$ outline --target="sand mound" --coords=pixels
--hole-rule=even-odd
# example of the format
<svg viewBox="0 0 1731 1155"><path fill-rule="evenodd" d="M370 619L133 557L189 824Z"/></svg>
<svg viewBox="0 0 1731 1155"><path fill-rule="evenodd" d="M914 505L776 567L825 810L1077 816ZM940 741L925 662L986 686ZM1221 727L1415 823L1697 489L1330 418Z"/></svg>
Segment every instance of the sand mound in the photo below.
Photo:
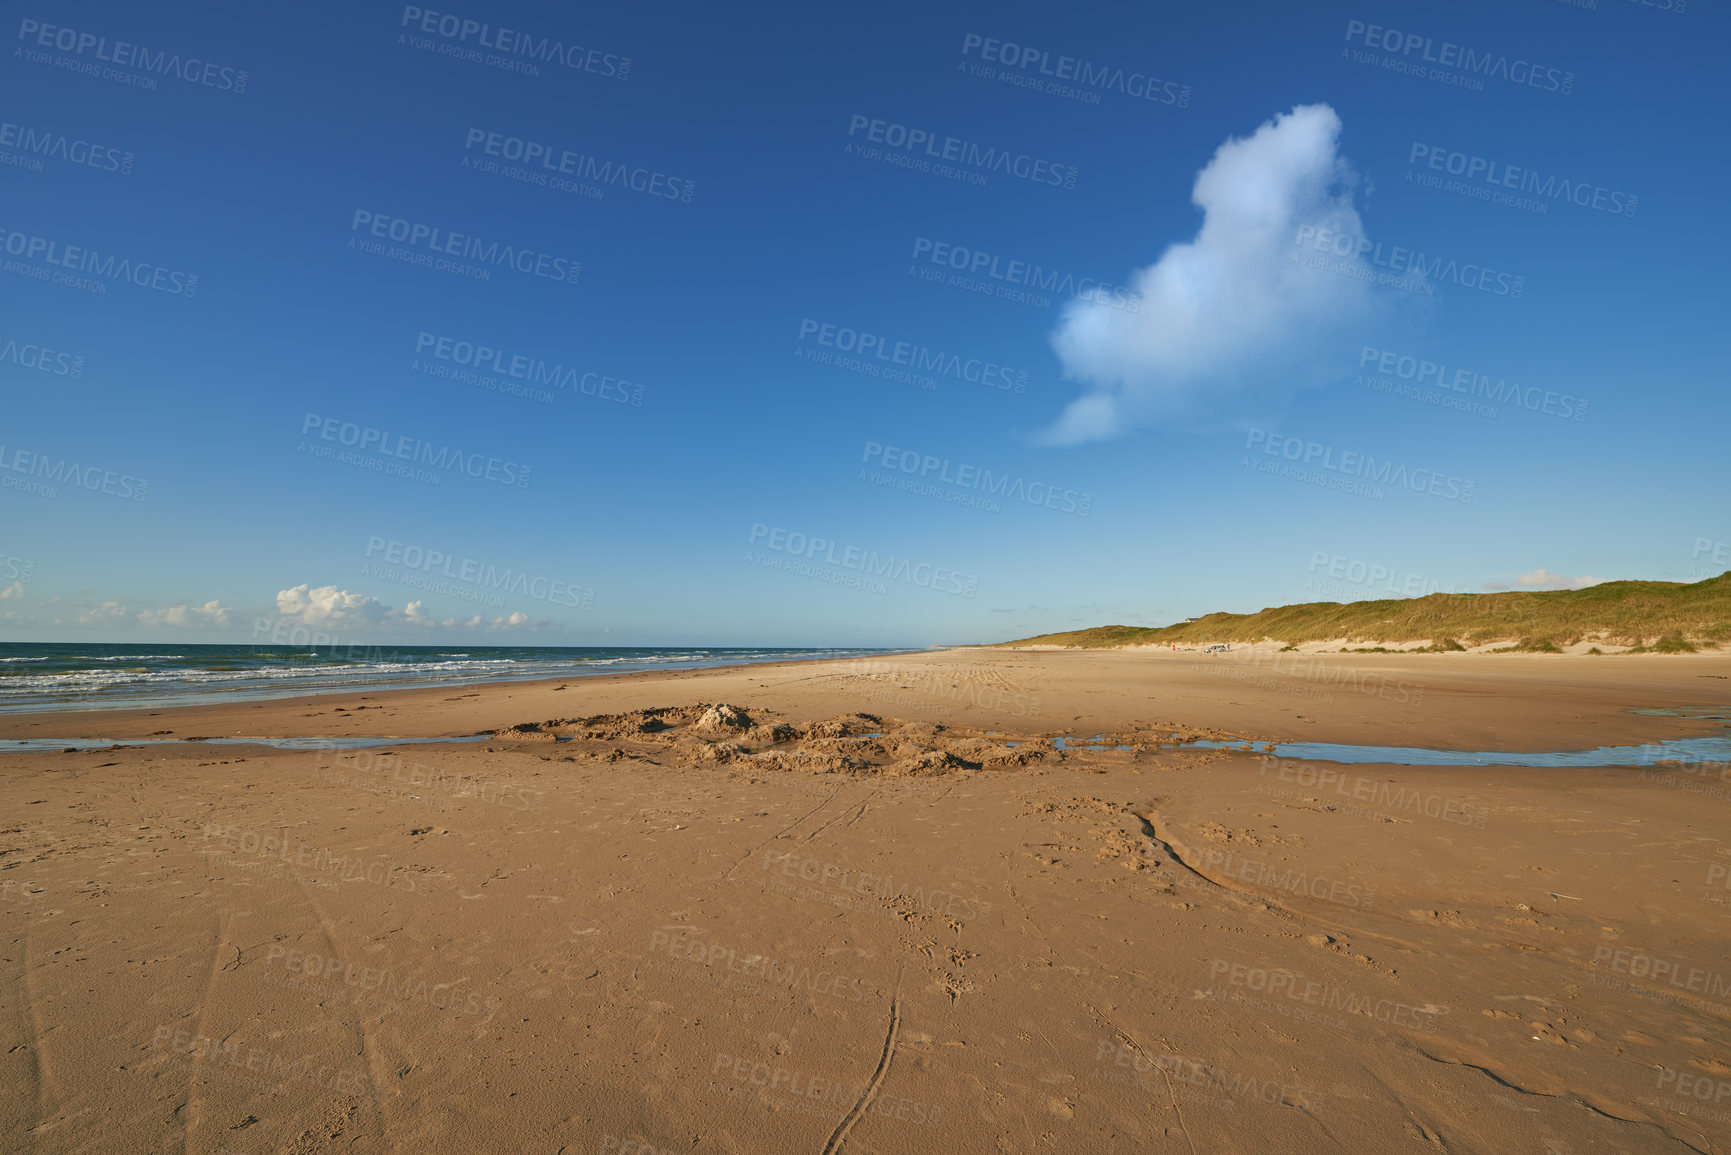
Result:
<svg viewBox="0 0 1731 1155"><path fill-rule="evenodd" d="M874 714L855 713L816 723L810 727L808 733L811 738L843 738L866 733L881 733L883 729L882 719Z"/></svg>
<svg viewBox="0 0 1731 1155"><path fill-rule="evenodd" d="M745 738L747 744L756 747L767 746L796 740L803 735L798 727L784 723L754 725Z"/></svg>
<svg viewBox="0 0 1731 1155"><path fill-rule="evenodd" d="M716 704L708 707L692 725L693 732L710 736L732 735L751 728L753 722L746 713L738 708L727 704Z"/></svg>
<svg viewBox="0 0 1731 1155"><path fill-rule="evenodd" d="M557 745L569 760L591 756L613 762L627 758L785 773L912 777L1017 769L1066 757L1049 738L1032 738L1015 743L926 722L908 722L857 711L803 725L776 719L772 710L752 710L726 703L660 707L627 713L523 723L495 730L493 737L506 747Z"/></svg>

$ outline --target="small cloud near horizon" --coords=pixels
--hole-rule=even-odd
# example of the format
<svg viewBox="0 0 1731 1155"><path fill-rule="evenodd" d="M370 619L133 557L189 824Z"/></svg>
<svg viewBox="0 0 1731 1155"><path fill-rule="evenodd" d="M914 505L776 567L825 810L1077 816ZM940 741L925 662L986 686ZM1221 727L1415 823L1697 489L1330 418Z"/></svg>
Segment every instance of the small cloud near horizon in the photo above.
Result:
<svg viewBox="0 0 1731 1155"><path fill-rule="evenodd" d="M110 624L117 620L125 617L127 613L126 607L117 599L111 599L80 615L77 619L79 625Z"/></svg>
<svg viewBox="0 0 1731 1155"><path fill-rule="evenodd" d="M136 616L144 626L198 629L227 628L234 624L234 612L216 600L211 600L202 606L176 605L163 610L142 610Z"/></svg>
<svg viewBox="0 0 1731 1155"><path fill-rule="evenodd" d="M375 630L406 627L490 632L511 631L537 631L552 628L554 623L546 619L532 619L523 611L515 611L505 616L490 618L477 614L467 619L449 618L442 621L427 613L422 601L411 601L400 611L369 595L361 595L330 585L314 588L304 584L279 591L276 596L277 610L281 621L321 629L341 628Z"/></svg>
<svg viewBox="0 0 1731 1155"><path fill-rule="evenodd" d="M1518 590L1573 590L1586 588L1602 583L1606 580L1590 576L1572 578L1565 575L1551 573L1542 566L1521 576L1513 583L1487 582L1483 588L1493 591Z"/></svg>
<svg viewBox="0 0 1731 1155"><path fill-rule="evenodd" d="M32 601L21 582L0 588L0 600L13 603L0 611L0 622L12 626L77 626L110 632L131 625L149 630L207 631L217 635L254 625L254 640L261 640L257 630L259 622L268 628L301 627L331 636L340 630L358 644L363 633L431 641L432 631L452 631L460 635L560 633L565 627L548 618L532 618L521 610L494 617L482 616L435 618L419 600L398 609L368 595L354 593L332 585L313 587L308 583L277 591L274 620L254 610L231 608L215 598L202 604L180 603L161 609L133 609L121 598L109 598L98 603L54 597Z"/></svg>

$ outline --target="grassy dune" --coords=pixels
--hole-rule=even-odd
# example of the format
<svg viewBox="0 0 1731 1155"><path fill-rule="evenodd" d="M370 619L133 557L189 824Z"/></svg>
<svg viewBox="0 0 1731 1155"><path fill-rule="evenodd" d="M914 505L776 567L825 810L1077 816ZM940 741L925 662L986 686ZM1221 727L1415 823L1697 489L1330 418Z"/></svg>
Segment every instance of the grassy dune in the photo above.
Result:
<svg viewBox="0 0 1731 1155"><path fill-rule="evenodd" d="M1278 641L1290 644L1342 639L1370 644L1426 642L1437 651L1506 641L1520 649L1543 652L1585 641L1671 652L1731 642L1731 572L1693 584L1650 581L1618 581L1579 590L1477 594L1435 594L1419 598L1346 603L1320 602L1269 608L1253 614L1214 613L1191 622L1158 628L1115 625L1032 637L1002 645L1041 644L1096 648L1146 644Z"/></svg>

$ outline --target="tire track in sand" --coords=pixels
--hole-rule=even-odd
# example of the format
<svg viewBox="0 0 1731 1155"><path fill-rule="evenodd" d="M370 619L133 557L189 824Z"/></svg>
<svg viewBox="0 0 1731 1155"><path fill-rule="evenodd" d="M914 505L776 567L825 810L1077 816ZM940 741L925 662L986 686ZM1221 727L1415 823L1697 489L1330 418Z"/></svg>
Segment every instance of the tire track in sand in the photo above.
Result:
<svg viewBox="0 0 1731 1155"><path fill-rule="evenodd" d="M842 1149L850 1132L874 1101L886 1077L895 1052L900 1019L899 1003L902 974L898 972L896 994L892 1000L891 1017L882 1055L871 1080L858 1101L837 1126L822 1151L822 1155L837 1155Z"/></svg>

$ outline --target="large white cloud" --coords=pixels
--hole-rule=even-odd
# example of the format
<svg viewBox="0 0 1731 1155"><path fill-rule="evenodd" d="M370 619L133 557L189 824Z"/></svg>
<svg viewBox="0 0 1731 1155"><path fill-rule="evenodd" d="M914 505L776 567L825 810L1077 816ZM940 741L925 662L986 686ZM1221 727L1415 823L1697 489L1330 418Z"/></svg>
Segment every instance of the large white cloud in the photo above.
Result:
<svg viewBox="0 0 1731 1155"><path fill-rule="evenodd" d="M1052 341L1066 374L1089 391L1071 403L1046 437L1055 443L1072 444L1112 436L1203 389L1233 387L1255 371L1272 375L1295 364L1345 326L1362 318L1372 299L1359 255L1319 254L1295 243L1305 226L1360 238L1364 231L1353 203L1354 173L1337 153L1341 120L1327 104L1300 106L1261 125L1250 137L1228 139L1197 177L1191 198L1204 214L1195 239L1168 247L1155 264L1137 271L1130 282L1143 298L1134 312L1107 301L1074 301L1066 308ZM1302 257L1325 257L1332 267L1318 270L1301 262Z"/></svg>
<svg viewBox="0 0 1731 1155"><path fill-rule="evenodd" d="M349 592L332 585L310 588L309 584L304 584L279 591L276 596L277 611L283 620L314 627L378 625L391 613L390 608L376 598Z"/></svg>

